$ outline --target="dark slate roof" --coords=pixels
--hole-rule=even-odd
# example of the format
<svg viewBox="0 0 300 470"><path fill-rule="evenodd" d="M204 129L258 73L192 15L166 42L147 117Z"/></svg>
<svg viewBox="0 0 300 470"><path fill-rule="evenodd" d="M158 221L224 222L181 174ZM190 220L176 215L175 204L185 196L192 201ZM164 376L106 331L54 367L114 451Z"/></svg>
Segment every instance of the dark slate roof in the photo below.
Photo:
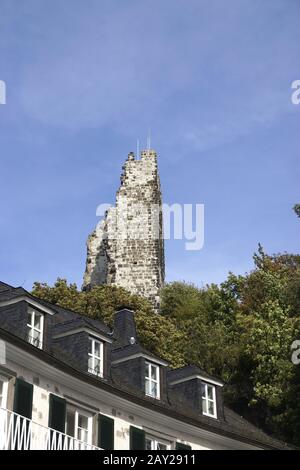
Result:
<svg viewBox="0 0 300 470"><path fill-rule="evenodd" d="M8 286L8 285L1 282L0 285L0 302L4 301L13 300L19 297L25 296L39 303L44 306L49 308L54 311L54 305L39 298L34 296L23 288L24 287L16 287ZM4 287L7 286L6 288Z"/></svg>
<svg viewBox="0 0 300 470"><path fill-rule="evenodd" d="M152 360L155 361L162 361L167 363L168 362L150 352L138 343L133 344L135 345L128 345L121 347L119 347L112 349L111 355L112 361L125 358L128 357L129 360L132 355L139 354L144 354L154 359Z"/></svg>
<svg viewBox="0 0 300 470"><path fill-rule="evenodd" d="M90 319L77 314L73 319L61 322L56 323L53 327L53 335L62 334L62 333L71 332L71 331L79 328L84 327L88 328L92 330L96 333L101 333L107 336L111 336L111 331L102 321L98 320Z"/></svg>
<svg viewBox="0 0 300 470"><path fill-rule="evenodd" d="M45 306L50 308L58 314L54 319L54 324L58 326L58 324L69 324L69 328L84 326L93 329L97 332L102 333L111 334L111 329L100 319L93 319L85 316L81 314L65 308L59 305L55 305L48 302L40 299L36 297L35 300ZM76 324L77 321L78 326Z"/></svg>
<svg viewBox="0 0 300 470"><path fill-rule="evenodd" d="M137 341L137 335L134 312L127 308L122 308L116 312L114 320L114 340L115 348L118 348L126 346L130 344L130 339L134 337Z"/></svg>
<svg viewBox="0 0 300 470"><path fill-rule="evenodd" d="M21 287L13 288L12 286L11 288L4 289L6 288L0 289L0 301L10 300L24 295L30 296L30 295L26 290Z"/></svg>
<svg viewBox="0 0 300 470"><path fill-rule="evenodd" d="M293 446L289 446L288 444L282 442L267 434L233 411L225 406L224 409L225 417L225 421L228 427L229 428L234 429L234 431L240 435L260 441L272 446L282 449L289 449L291 450Z"/></svg>
<svg viewBox="0 0 300 470"><path fill-rule="evenodd" d="M11 288L13 287L5 283L0 281L0 293L5 291L13 289Z"/></svg>
<svg viewBox="0 0 300 470"><path fill-rule="evenodd" d="M34 296L23 288L19 287L15 288L6 284L1 282L0 285L0 302L14 299L25 295L30 299L31 299L45 307L46 307L57 313L55 316L53 323L58 324L62 323L66 325L66 329L75 328L82 326L92 329L96 332L103 333L108 335L112 334L110 328L101 320L89 318L58 305L56 305Z"/></svg>
<svg viewBox="0 0 300 470"><path fill-rule="evenodd" d="M225 384L223 380L215 376L213 376L207 373L202 369L197 366L192 364L193 365L188 365L181 368L169 370L168 373L168 379L169 381L173 381L183 379L187 377L195 375L199 375L206 379L208 380L206 381L212 380L217 381L223 384Z"/></svg>

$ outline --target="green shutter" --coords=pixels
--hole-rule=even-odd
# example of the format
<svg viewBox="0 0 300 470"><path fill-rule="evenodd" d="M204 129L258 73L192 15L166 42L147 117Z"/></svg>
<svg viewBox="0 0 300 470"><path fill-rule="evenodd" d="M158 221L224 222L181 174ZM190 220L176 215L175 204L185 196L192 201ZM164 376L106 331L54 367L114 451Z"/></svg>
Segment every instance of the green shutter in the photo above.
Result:
<svg viewBox="0 0 300 470"><path fill-rule="evenodd" d="M145 431L141 429L131 426L130 427L130 450L145 450Z"/></svg>
<svg viewBox="0 0 300 470"><path fill-rule="evenodd" d="M191 450L191 446L189 445L184 444L182 443L176 442L176 450Z"/></svg>
<svg viewBox="0 0 300 470"><path fill-rule="evenodd" d="M14 406L14 412L29 419L33 418L32 417L32 412L33 390L33 385L28 383L21 379L17 378L15 383Z"/></svg>
<svg viewBox="0 0 300 470"><path fill-rule="evenodd" d="M56 395L50 394L49 401L49 427L55 430L60 432L65 433L66 410L66 400Z"/></svg>
<svg viewBox="0 0 300 470"><path fill-rule="evenodd" d="M114 421L113 419L103 415L99 415L98 420L98 446L103 449L108 450L113 450L114 448Z"/></svg>

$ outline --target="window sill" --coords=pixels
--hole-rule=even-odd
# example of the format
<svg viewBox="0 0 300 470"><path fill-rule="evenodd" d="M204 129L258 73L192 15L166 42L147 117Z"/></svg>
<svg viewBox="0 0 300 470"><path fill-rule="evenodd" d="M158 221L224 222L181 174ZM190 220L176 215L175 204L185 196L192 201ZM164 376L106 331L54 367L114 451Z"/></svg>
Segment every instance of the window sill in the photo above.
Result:
<svg viewBox="0 0 300 470"><path fill-rule="evenodd" d="M97 373L91 370L88 370L88 372L89 374L99 378L103 378L103 376L104 378L103 373Z"/></svg>
<svg viewBox="0 0 300 470"><path fill-rule="evenodd" d="M218 419L217 415L213 415L206 413L202 412L202 415L213 419Z"/></svg>
<svg viewBox="0 0 300 470"><path fill-rule="evenodd" d="M145 393L145 396L154 400L160 400L160 396L155 396Z"/></svg>

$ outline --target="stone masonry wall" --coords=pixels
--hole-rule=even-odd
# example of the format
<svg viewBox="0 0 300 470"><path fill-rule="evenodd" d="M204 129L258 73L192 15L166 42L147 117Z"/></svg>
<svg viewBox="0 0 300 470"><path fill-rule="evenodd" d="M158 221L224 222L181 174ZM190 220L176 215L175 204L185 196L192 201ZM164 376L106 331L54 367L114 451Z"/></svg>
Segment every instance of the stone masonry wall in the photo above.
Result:
<svg viewBox="0 0 300 470"><path fill-rule="evenodd" d="M130 153L123 167L123 173L121 177L121 184L116 196L116 205L108 210L106 215L89 237L87 243L87 260L83 288L87 289L95 285L106 284L111 284L126 288L130 292L148 298L156 310L159 306L159 290L163 285L165 272L162 209L162 200L157 163L157 154L152 150L141 151L141 158L136 160L134 154Z"/></svg>

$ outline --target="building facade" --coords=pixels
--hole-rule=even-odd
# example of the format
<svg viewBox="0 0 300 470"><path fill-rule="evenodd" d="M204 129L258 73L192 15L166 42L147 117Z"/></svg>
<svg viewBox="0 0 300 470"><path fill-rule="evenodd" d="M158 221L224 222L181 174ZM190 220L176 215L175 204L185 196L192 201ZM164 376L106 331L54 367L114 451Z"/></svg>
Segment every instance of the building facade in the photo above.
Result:
<svg viewBox="0 0 300 470"><path fill-rule="evenodd" d="M138 339L135 326L134 312L124 308L115 314L114 329L110 330L102 321L91 319L34 297L23 289L0 283L0 449L18 449L145 450L186 449L198 450L213 449L286 449L286 445L270 437L224 406L223 399L223 381L192 365L177 369L171 369L166 361L143 348Z"/></svg>
<svg viewBox="0 0 300 470"><path fill-rule="evenodd" d="M133 153L130 153L123 167L123 173L121 177L121 184L116 196L116 206L108 209L106 215L89 237L87 243L87 257L83 288L88 289L96 285L105 284L112 284L126 289L130 292L148 298L156 310L159 306L159 291L164 282L165 272L162 205L162 199L156 152L152 150L141 151L141 159L136 159Z"/></svg>

